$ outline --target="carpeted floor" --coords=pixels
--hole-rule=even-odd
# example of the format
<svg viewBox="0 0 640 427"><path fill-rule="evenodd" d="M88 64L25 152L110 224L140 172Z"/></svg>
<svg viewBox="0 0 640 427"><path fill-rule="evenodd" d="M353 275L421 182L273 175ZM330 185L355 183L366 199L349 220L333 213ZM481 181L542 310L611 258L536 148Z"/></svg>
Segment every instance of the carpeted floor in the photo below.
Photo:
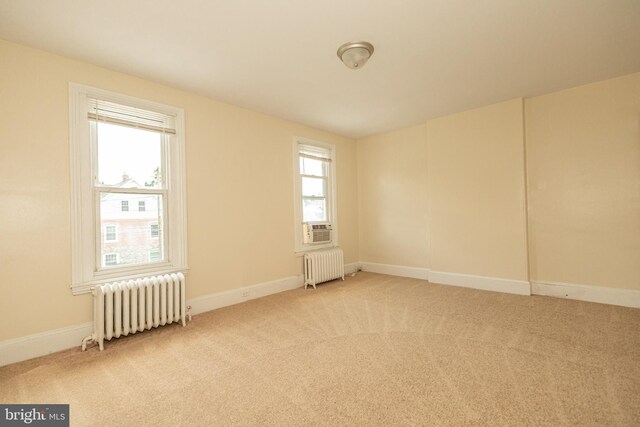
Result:
<svg viewBox="0 0 640 427"><path fill-rule="evenodd" d="M356 277L321 285L317 290L298 289L196 316L187 327L171 326L106 343L104 352L71 350L0 368L0 403L71 403L71 425L407 425L640 425L640 310L544 297L526 297L429 284L424 281L360 272Z"/></svg>

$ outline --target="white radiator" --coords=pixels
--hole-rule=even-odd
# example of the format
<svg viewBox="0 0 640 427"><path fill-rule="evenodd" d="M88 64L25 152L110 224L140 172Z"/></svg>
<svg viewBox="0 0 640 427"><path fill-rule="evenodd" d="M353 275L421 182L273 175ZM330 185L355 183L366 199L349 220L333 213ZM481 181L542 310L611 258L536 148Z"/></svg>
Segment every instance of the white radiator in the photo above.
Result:
<svg viewBox="0 0 640 427"><path fill-rule="evenodd" d="M316 284L339 278L344 279L344 271L343 250L339 248L333 248L326 250L312 252L305 254L304 259L305 290L309 284L315 288Z"/></svg>
<svg viewBox="0 0 640 427"><path fill-rule="evenodd" d="M175 322L180 322L186 327L187 308L185 298L185 276L181 273L149 277L141 279L111 283L97 286L92 289L94 297L94 331L92 335L85 338L82 343L82 351L86 350L87 343L91 341L97 342L102 352L104 341L133 334Z"/></svg>

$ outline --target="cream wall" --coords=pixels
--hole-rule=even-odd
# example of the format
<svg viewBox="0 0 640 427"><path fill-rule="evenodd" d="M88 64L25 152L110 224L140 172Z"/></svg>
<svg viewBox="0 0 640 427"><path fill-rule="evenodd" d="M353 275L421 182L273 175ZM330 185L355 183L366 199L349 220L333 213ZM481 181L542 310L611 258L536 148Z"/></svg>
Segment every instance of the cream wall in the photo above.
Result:
<svg viewBox="0 0 640 427"><path fill-rule="evenodd" d="M184 108L186 121L189 275L188 298L301 274L301 258L294 256L292 138L296 135L337 144L337 170L339 237L347 263L358 261L356 145L352 140L290 122L236 107L148 81L0 40L0 257L2 277L0 286L0 340L12 338L87 322L92 319L90 295L72 296L69 287L71 278L68 113L68 84L74 82ZM258 216L253 213L255 204L261 207Z"/></svg>
<svg viewBox="0 0 640 427"><path fill-rule="evenodd" d="M526 100L526 133L529 204L529 223L531 279L535 281L569 283L640 290L640 72L623 77L596 83Z"/></svg>
<svg viewBox="0 0 640 427"><path fill-rule="evenodd" d="M358 140L358 182L360 230L360 261L403 266L428 268L436 271L520 280L527 280L523 114L522 99L506 102L428 121L423 125Z"/></svg>
<svg viewBox="0 0 640 427"><path fill-rule="evenodd" d="M429 227L431 239L430 268L436 271L520 280L527 280L527 271L524 168L523 121L523 105L521 99L517 99L432 120L427 122L427 161L429 213Z"/></svg>
<svg viewBox="0 0 640 427"><path fill-rule="evenodd" d="M358 140L358 152L360 211L360 261L414 267L426 267L430 270L556 284L572 284L640 290L640 72L630 75L524 100L514 100L428 121L425 125ZM404 224L409 224L418 233L407 237ZM396 240L392 237L389 247L385 247L384 236L403 236ZM378 238L371 232L380 228L385 233ZM421 190L427 197L416 197Z"/></svg>
<svg viewBox="0 0 640 427"><path fill-rule="evenodd" d="M414 127L369 138L358 141L358 182L361 261L417 267L428 267L428 248L426 196L427 175L426 170L426 129L424 125Z"/></svg>

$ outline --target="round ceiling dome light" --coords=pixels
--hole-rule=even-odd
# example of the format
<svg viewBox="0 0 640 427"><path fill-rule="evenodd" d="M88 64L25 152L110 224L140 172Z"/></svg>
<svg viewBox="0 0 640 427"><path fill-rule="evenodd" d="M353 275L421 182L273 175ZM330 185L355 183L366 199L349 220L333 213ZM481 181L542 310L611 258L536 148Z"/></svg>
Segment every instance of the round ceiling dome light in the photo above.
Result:
<svg viewBox="0 0 640 427"><path fill-rule="evenodd" d="M352 69L359 69L363 67L372 55L374 51L373 45L367 42L361 41L359 42L352 42L346 43L338 48L337 55L346 66Z"/></svg>

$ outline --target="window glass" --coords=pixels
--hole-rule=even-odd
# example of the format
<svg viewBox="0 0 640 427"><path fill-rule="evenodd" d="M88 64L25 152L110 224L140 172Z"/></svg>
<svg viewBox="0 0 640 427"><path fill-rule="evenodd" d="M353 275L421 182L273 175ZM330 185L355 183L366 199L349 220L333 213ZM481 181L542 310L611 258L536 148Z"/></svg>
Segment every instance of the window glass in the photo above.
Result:
<svg viewBox="0 0 640 427"><path fill-rule="evenodd" d="M100 209L99 213L101 222L104 226L105 233L102 237L100 247L101 253L118 254L118 265L135 265L149 262L148 255L152 249L162 251L163 241L159 225L162 221L163 203L163 196L154 194L119 193L111 192L100 192ZM124 201L135 203L144 201L146 207L145 211L122 211L118 209ZM118 226L118 240L114 241L110 239L109 229L115 222ZM102 267L108 266L105 260Z"/></svg>
<svg viewBox="0 0 640 427"><path fill-rule="evenodd" d="M152 262L158 261L162 260L162 257L161 250L158 248L154 249L151 249L149 252L149 261Z"/></svg>
<svg viewBox="0 0 640 427"><path fill-rule="evenodd" d="M324 176L326 175L326 162L319 160L301 157L300 160L300 166L301 174L305 175Z"/></svg>
<svg viewBox="0 0 640 427"><path fill-rule="evenodd" d="M303 198L303 222L319 222L327 220L326 211L326 199L311 199Z"/></svg>
<svg viewBox="0 0 640 427"><path fill-rule="evenodd" d="M107 225L105 228L105 240L108 241L115 241L116 239L116 226L114 225Z"/></svg>
<svg viewBox="0 0 640 427"><path fill-rule="evenodd" d="M326 196L325 187L326 181L322 178L316 178L302 177L302 193L303 197L307 196L324 197Z"/></svg>
<svg viewBox="0 0 640 427"><path fill-rule="evenodd" d="M97 121L98 170L98 185L132 188L161 188L162 184L160 175L161 167L161 133L106 123Z"/></svg>
<svg viewBox="0 0 640 427"><path fill-rule="evenodd" d="M118 265L118 255L113 253L109 253L111 254L105 254L104 259L104 265L107 266L114 266Z"/></svg>

